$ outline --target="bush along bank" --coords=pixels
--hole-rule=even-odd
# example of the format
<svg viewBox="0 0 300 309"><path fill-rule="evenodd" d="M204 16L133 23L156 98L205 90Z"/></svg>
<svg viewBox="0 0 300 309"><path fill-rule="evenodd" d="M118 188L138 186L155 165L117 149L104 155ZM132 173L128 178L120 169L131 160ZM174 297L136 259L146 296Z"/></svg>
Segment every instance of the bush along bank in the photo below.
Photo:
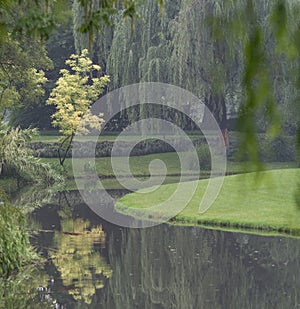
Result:
<svg viewBox="0 0 300 309"><path fill-rule="evenodd" d="M26 230L26 224L25 217L22 212L11 205L8 201L4 193L0 192L0 262L0 277L7 278L13 274L21 270L22 266L37 257L30 245L28 232Z"/></svg>
<svg viewBox="0 0 300 309"><path fill-rule="evenodd" d="M167 140L166 142L162 140L156 139L148 139L136 144L136 142L126 141L122 141L118 142L119 155L127 155L127 149L132 149L129 155L136 156L160 153L175 152L175 148L171 146L171 144L181 151L187 151L188 149L187 143L180 140L176 141ZM88 150L95 148L95 157L110 157L114 143L113 141L108 141L98 142L95 147L93 142L86 141L88 142L83 142L77 143L79 150L75 155L75 157L90 157L90 151ZM31 144L31 148L34 152L35 156L43 158L58 158L58 153L59 143L53 143L35 142ZM201 139L194 141L194 144L197 145L204 143L205 139ZM67 154L67 158L72 157L72 145Z"/></svg>
<svg viewBox="0 0 300 309"><path fill-rule="evenodd" d="M280 136L273 138L268 137L266 134L258 134L258 154L260 162L288 162L297 161L297 145L296 136ZM248 161L247 155L240 156L239 154L241 142L241 136L234 134L230 134L230 145L227 154L228 160L233 161Z"/></svg>
<svg viewBox="0 0 300 309"><path fill-rule="evenodd" d="M268 138L265 133L258 136L258 151L261 162L286 162L297 161L296 137L292 136L282 136L274 138ZM175 149L170 145L173 144L181 151L189 151L187 144L175 139L173 140L169 139L165 141L157 139L147 139L137 144L133 141L122 141L118 142L120 155L125 154L127 149L133 149L130 153L131 156L138 156L159 153L175 152ZM95 152L95 157L110 157L114 142L112 141L105 141L97 142L96 148L92 142L86 141L88 142L80 142L79 152L74 156L81 157L89 157L89 149L95 148ZM36 157L47 158L58 158L58 153L59 143L32 142L30 146ZM228 160L233 161L246 161L249 159L245 155L242 157L238 155L241 143L241 136L235 132L230 132L230 144L227 153ZM193 139L193 143L200 158L203 155L207 158L207 144L204 136ZM67 154L67 158L72 158L72 145ZM210 166L209 162L205 165Z"/></svg>

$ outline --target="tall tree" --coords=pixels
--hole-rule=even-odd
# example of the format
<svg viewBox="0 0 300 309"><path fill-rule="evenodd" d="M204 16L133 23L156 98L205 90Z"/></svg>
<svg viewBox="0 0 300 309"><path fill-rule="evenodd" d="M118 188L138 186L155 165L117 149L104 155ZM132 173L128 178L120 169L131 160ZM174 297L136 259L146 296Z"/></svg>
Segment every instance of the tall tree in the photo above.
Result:
<svg viewBox="0 0 300 309"><path fill-rule="evenodd" d="M238 2L230 0L222 1L184 1L178 0L166 3L162 14L159 18L159 9L153 1L147 0L140 9L141 19L135 21L134 26L135 31L131 32L131 25L117 16L114 21L116 25L112 35L102 36L103 43L94 45L94 51L100 61L105 62L106 70L110 72L113 89L133 82L142 81L158 81L175 84L191 91L207 104L222 128L226 140L226 118L228 113L240 113L242 120L238 128L246 132L243 149L250 154L251 158L257 161L257 136L258 128L277 135L282 121L291 133L298 126L299 110L296 102L298 85L296 69L298 65L299 43L297 38L299 31L299 22L297 16L299 9L299 3L292 1L286 2L282 0L271 1L263 0L258 1L244 0ZM104 47L111 46L108 61L100 57ZM137 115L147 114L146 110L133 112ZM81 9L74 13L79 16ZM130 114L128 119L135 119Z"/></svg>
<svg viewBox="0 0 300 309"><path fill-rule="evenodd" d="M86 124L92 129L99 129L103 121L102 114L96 115L92 114L89 110L91 105L100 95L109 81L108 75L101 76L101 70L100 66L93 64L88 55L88 50L86 49L79 55L72 54L66 63L71 69L61 69L62 76L57 80L57 85L52 91L48 100L48 104L54 104L57 112L52 115L53 119L53 125L60 128L60 131L63 135L60 147L58 151L61 166L63 165L74 136L76 132L83 134L89 133ZM64 154L61 153L62 148L65 148Z"/></svg>

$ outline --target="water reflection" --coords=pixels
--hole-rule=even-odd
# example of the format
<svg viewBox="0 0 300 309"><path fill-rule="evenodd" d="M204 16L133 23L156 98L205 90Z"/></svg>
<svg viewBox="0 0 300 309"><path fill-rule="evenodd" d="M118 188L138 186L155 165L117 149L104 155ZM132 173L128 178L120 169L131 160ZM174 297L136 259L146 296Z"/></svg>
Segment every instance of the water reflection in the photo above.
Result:
<svg viewBox="0 0 300 309"><path fill-rule="evenodd" d="M121 276L110 279L107 291L111 297L109 302L105 304L100 308L122 308L122 304L128 304L127 308L251 308L296 308L300 306L300 297L298 293L300 286L299 270L300 262L300 245L299 240L276 237L263 237L252 235L233 233L228 233L192 227L174 227L165 225L143 230L124 230L120 240L115 238L109 249L109 258L112 269L119 268ZM121 245L121 253L116 256L114 248Z"/></svg>
<svg viewBox="0 0 300 309"><path fill-rule="evenodd" d="M142 308L165 309L188 309L203 308L207 309L294 308L300 307L300 279L298 271L300 264L300 240L286 237L270 237L203 229L199 227L186 227L163 225L145 229L128 229L115 226L99 218L85 205L76 191L53 195L51 202L33 212L32 217L42 231L33 242L48 261L43 269L35 277L36 282L31 290L25 284L19 289L29 294L26 305L12 308L71 308L138 309ZM123 192L112 192L116 197Z"/></svg>
<svg viewBox="0 0 300 309"><path fill-rule="evenodd" d="M53 243L54 250L50 251L50 257L54 265L60 274L63 285L71 296L77 301L81 301L87 304L91 304L93 295L95 295L97 289L103 288L105 279L111 277L112 271L102 256L94 248L95 245L99 245L103 248L105 244L105 235L101 225L93 227L89 221L80 218L74 219L66 218L61 221L62 232L54 234Z"/></svg>

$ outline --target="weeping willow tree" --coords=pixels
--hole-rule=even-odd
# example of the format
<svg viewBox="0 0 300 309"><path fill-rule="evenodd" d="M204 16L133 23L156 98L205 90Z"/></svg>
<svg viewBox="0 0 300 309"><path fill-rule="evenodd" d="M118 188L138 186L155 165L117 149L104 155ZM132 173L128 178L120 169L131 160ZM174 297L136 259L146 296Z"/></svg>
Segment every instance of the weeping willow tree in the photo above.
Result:
<svg viewBox="0 0 300 309"><path fill-rule="evenodd" d="M208 4L200 2L175 1L165 6L161 16L159 4L152 1L146 1L140 11L141 18L135 22L133 32L130 24L125 20L119 17L115 19L116 26L111 43L111 48L106 67L112 76L112 85L113 89L141 81L152 81L163 82L178 85L191 91L203 99L211 109L222 128L226 129L226 112L225 97L229 91L221 84L226 76L231 72L224 56L227 44L224 39L222 43L216 36L218 27L221 22L213 19L219 13L212 1ZM134 121L139 117L143 118L155 114L170 114L170 110L153 107L141 105L140 110L130 109L128 116L129 121ZM176 118L178 125L185 127L186 118L173 111L173 119ZM95 48L97 55L103 54L103 48L96 41ZM75 16L80 18L80 10ZM209 22L213 23L212 27L208 27ZM211 20L207 20L207 16L211 16ZM101 39L106 40L106 35ZM229 10L226 6L223 10ZM227 78L232 80L231 75Z"/></svg>
<svg viewBox="0 0 300 309"><path fill-rule="evenodd" d="M224 55L228 42L220 40L219 25L228 22L229 17L221 19L223 12L219 10L230 11L230 7L225 6L220 9L221 3L218 7L213 2L205 3L198 1L191 2L187 1L175 1L165 6L161 16L159 6L154 1L146 1L140 11L141 18L135 22L134 32L127 21L118 17L115 21L117 26L114 31L110 52L106 67L112 77L112 85L113 89L141 81L152 81L163 82L177 85L187 89L199 96L210 108L222 128L226 129L226 106L227 96L234 96L235 89L233 76L237 79L239 74L232 70L232 66L236 66L230 55ZM170 114L170 110L153 107L141 105L140 110L130 109L128 117L129 121L134 121L139 117L143 118L152 115ZM187 122L185 117L173 111L172 118L176 120L178 125L184 128ZM99 47L96 41L95 48L97 55L103 54L103 48ZM231 84L224 82L225 78L229 79ZM170 119L169 115L163 116ZM80 16L80 11L76 16ZM106 40L105 36L101 39Z"/></svg>
<svg viewBox="0 0 300 309"><path fill-rule="evenodd" d="M257 139L255 121L259 113L263 114L266 124L267 132L272 136L280 133L284 122L291 124L294 122L294 129L299 128L300 110L297 100L299 89L299 33L300 27L298 15L300 7L298 2L290 1L283 1L279 0L274 2L270 1L262 2L258 4L253 1L249 1L245 4L243 16L250 16L250 21L247 26L249 37L244 46L245 61L243 77L243 86L245 93L244 99L241 105L241 122L240 126L246 131L248 140L244 141L243 148L247 150L253 160L258 161L258 155L256 147ZM289 113L288 109L294 110L294 117ZM267 8L268 16L261 12ZM298 135L298 146L300 139L299 130ZM285 92L289 88L289 93ZM278 114L280 110L282 115Z"/></svg>
<svg viewBox="0 0 300 309"><path fill-rule="evenodd" d="M158 2L154 1L146 1L139 8L139 12L140 18L135 20L133 26L131 20L125 19L121 10L114 18L114 30L105 28L97 32L100 38L94 42L94 56L113 77L109 86L109 91L123 86L143 81L159 81L163 82L167 77L169 63L170 53L167 42L168 40L165 33L168 27L168 21L173 18L178 10L178 4L165 6L162 12L161 7ZM132 108L125 110L120 114L120 118L128 119L129 123L152 114L153 107L137 106L136 108ZM80 17L83 11L75 11L75 23L81 23ZM126 109L129 98L122 101L122 108ZM77 47L81 48L84 41L81 34L81 38L78 42ZM107 46L110 46L108 57L104 57L107 55ZM87 34L84 42L88 41Z"/></svg>
<svg viewBox="0 0 300 309"><path fill-rule="evenodd" d="M112 79L111 88L115 88L139 81L157 81L174 84L189 90L196 95L209 107L219 124L226 140L227 114L241 114L240 129L246 132L243 148L253 160L258 161L257 144L257 129L262 130L274 135L279 133L282 127L292 134L299 126L299 110L297 102L299 84L298 57L300 48L299 39L299 3L292 1L245 0L237 2L229 0L225 1L176 0L165 4L162 13L156 2L148 0L139 9L140 19L134 20L134 25L120 17L121 13L115 15L114 19L115 27L108 36L102 29L97 33L101 39L93 45L98 61L105 62L105 67ZM131 110L128 119L135 119L151 113L150 107L143 110ZM106 48L110 46L109 56L106 61L101 55L107 54ZM75 16L80 16L80 10L75 12ZM177 122L185 122L180 116Z"/></svg>
<svg viewBox="0 0 300 309"><path fill-rule="evenodd" d="M232 105L230 98L233 98L238 93L240 73L240 58L236 48L233 35L225 32L235 12L232 6L228 2L208 1L210 2L195 1L191 4L186 1L182 4L178 19L174 21L172 32L174 33L172 58L174 83L188 89L199 96L212 113L219 125L224 135L225 143L228 147L227 119L227 107ZM209 129L210 124L207 120L208 118L204 114L203 123Z"/></svg>

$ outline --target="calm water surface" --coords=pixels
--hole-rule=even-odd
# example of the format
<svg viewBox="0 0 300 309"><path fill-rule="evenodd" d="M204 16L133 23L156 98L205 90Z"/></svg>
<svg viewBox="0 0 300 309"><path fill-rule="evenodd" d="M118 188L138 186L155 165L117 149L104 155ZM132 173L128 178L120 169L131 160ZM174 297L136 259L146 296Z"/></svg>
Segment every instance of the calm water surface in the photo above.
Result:
<svg viewBox="0 0 300 309"><path fill-rule="evenodd" d="M162 309L198 309L221 309L300 308L300 240L286 237L269 237L204 229L199 227L177 227L164 224L156 227L144 229L134 229L122 228L111 224L96 216L81 200L77 191L55 194L51 201L37 209L30 216L32 225L40 231L31 241L47 260L45 267L38 271L36 277L37 285L28 299L27 308L74 308L141 309L145 308ZM111 191L112 195L119 196L125 192Z"/></svg>

